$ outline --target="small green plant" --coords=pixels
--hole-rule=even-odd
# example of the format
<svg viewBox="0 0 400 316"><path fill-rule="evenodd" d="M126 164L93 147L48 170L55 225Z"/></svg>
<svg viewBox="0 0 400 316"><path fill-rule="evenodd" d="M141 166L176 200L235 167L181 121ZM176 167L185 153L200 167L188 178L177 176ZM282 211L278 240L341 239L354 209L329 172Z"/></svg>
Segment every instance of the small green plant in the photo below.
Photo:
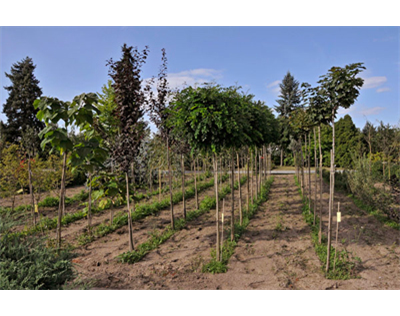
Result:
<svg viewBox="0 0 400 316"><path fill-rule="evenodd" d="M10 219L6 217L2 217L0 224L0 289L4 290L35 289L61 289L65 283L74 277L72 262L73 255L69 249L58 250L48 246L43 238L39 238L35 236L25 236L13 234L8 231Z"/></svg>

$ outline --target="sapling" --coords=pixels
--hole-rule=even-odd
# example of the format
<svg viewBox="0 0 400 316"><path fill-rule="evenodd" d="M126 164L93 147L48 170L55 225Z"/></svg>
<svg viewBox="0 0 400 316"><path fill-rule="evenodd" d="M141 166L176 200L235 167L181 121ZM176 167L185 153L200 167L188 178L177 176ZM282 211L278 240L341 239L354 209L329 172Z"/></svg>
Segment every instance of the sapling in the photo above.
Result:
<svg viewBox="0 0 400 316"><path fill-rule="evenodd" d="M118 135L112 145L111 154L119 166L120 171L125 174L126 190L126 197L128 221L129 243L129 250L133 251L132 222L131 217L129 183L129 178L128 174L132 163L138 153L140 145L146 132L147 124L142 120L144 113L143 109L146 102L145 92L142 88L142 81L140 75L142 66L146 61L148 53L148 46L140 53L137 48L127 46L125 43L122 48L122 59L116 62L111 59L108 63L110 66L109 76L114 80L113 86L115 93L115 101L117 105L115 115L118 120Z"/></svg>
<svg viewBox="0 0 400 316"><path fill-rule="evenodd" d="M98 111L94 104L98 97L93 93L83 94L75 97L72 102L64 102L55 98L43 97L34 102L34 107L39 110L37 114L38 119L45 122L46 126L39 134L42 139L41 146L43 150L48 143L52 148L50 154L54 151L59 152L62 156L62 166L61 185L58 215L57 230L57 242L59 249L61 246L61 220L65 213L65 190L67 179L67 154L73 150L73 139L69 133L67 128L75 126L82 127L88 125L93 124L93 112ZM65 126L60 128L57 124L61 119Z"/></svg>
<svg viewBox="0 0 400 316"><path fill-rule="evenodd" d="M331 232L332 228L332 217L334 197L335 169L335 118L340 106L347 109L354 103L359 95L359 91L364 83L363 79L359 77L359 73L366 69L363 65L363 63L352 63L354 64L347 65L343 68L339 67L332 67L326 75L321 76L321 80L318 81L320 88L318 93L326 98L328 102L324 103L325 107L331 111L332 137L332 144L331 165L330 172L331 176L330 195L330 205L328 217L328 236L327 249L326 272L328 272L330 267Z"/></svg>

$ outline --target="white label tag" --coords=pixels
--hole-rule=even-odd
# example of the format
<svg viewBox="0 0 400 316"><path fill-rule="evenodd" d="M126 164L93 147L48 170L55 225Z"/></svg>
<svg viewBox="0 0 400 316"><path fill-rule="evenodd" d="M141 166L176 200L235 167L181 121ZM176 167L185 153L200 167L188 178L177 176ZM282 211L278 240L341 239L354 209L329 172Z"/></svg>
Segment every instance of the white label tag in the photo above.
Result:
<svg viewBox="0 0 400 316"><path fill-rule="evenodd" d="M337 222L341 222L341 212L337 212Z"/></svg>

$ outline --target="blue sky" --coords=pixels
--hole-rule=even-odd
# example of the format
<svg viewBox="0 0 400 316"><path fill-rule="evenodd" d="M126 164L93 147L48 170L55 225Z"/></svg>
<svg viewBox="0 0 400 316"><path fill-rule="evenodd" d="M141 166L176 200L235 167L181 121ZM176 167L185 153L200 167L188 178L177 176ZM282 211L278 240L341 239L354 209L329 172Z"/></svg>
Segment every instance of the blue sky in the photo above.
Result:
<svg viewBox="0 0 400 316"><path fill-rule="evenodd" d="M180 87L184 81L189 84L213 80L223 85L241 85L245 91L254 94L256 99L265 101L268 106L273 107L278 95L278 85L288 70L300 81L315 85L320 75L325 74L331 66L344 66L349 63L364 62L367 69L362 75L365 80L364 87L356 103L348 110L341 110L339 117L349 113L358 127L362 127L367 119L375 124L378 119L391 124L398 124L400 117L399 94L399 73L400 69L399 50L400 40L398 27L0 27L0 52L1 84L0 105L1 109L8 95L2 87L10 83L3 73L10 71L11 65L27 56L31 57L37 66L35 73L40 82L44 95L56 97L66 101L83 92L99 92L109 78L106 62L109 58L119 59L123 42L141 49L147 44L150 48L150 55L143 69L143 77L148 78L157 74L161 59L161 47L167 50L169 79L173 87ZM0 119L5 120L5 116L0 113Z"/></svg>

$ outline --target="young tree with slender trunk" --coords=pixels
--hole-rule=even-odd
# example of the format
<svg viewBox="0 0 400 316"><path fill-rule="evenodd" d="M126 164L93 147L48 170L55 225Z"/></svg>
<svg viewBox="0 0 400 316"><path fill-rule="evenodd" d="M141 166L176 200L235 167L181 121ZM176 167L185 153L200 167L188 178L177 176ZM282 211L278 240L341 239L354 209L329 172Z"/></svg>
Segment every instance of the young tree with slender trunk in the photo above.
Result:
<svg viewBox="0 0 400 316"><path fill-rule="evenodd" d="M156 95L153 93L152 88L155 79L153 77L148 83L146 89L149 93L150 107L150 119L158 128L160 137L165 141L167 154L168 176L170 201L170 213L171 227L175 229L175 221L173 204L171 158L170 148L172 145L171 133L172 127L167 126L168 116L169 118L168 105L168 99L171 93L167 78L167 58L165 49L162 49L162 62L158 76L156 88L157 92Z"/></svg>
<svg viewBox="0 0 400 316"><path fill-rule="evenodd" d="M47 144L50 144L52 148L50 152L57 151L61 153L63 162L62 169L60 197L57 225L57 241L58 247L61 247L61 223L62 217L65 213L65 189L66 179L67 157L67 153L73 151L73 143L68 133L68 128L75 125L81 127L87 124L93 124L93 118L94 112L98 111L94 104L98 97L93 93L83 94L75 97L72 102L65 102L61 101L56 98L52 98L44 97L34 102L34 107L39 110L37 114L38 119L45 122L46 126L39 134L39 137L44 138L40 146L44 149ZM61 119L64 123L64 127L56 126Z"/></svg>
<svg viewBox="0 0 400 316"><path fill-rule="evenodd" d="M332 222L332 216L334 204L335 163L335 123L334 121L339 107L348 108L353 104L359 95L359 91L363 84L364 80L357 75L365 68L362 63L355 63L345 66L344 68L338 67L332 67L327 74L322 76L318 83L320 86L319 93L325 97L328 101L326 104L331 111L332 137L332 155L330 173L331 173L330 200L330 204L328 218L328 233L327 256L326 272L328 272L330 267L331 244Z"/></svg>
<svg viewBox="0 0 400 316"><path fill-rule="evenodd" d="M79 167L84 169L88 175L87 184L89 191L87 220L88 218L88 228L89 234L91 231L91 224L92 216L91 212L92 206L92 180L93 176L97 170L104 167L104 163L108 157L108 151L102 146L100 137L94 134L94 130L86 128L90 126L83 126L81 129L85 136L84 140L74 145L71 155L70 161L72 168L72 172Z"/></svg>
<svg viewBox="0 0 400 316"><path fill-rule="evenodd" d="M118 135L113 143L112 154L122 173L125 174L127 211L128 219L128 229L129 251L133 251L132 225L130 204L129 173L131 165L139 151L139 147L146 131L147 125L142 119L144 114L144 107L146 104L146 99L145 92L142 87L141 72L141 68L147 59L148 51L148 46L141 52L135 47L128 47L125 43L122 47L122 56L121 60L114 62L111 58L107 63L110 67L109 74L113 81L113 86L115 93L115 102L117 106L115 114L118 119ZM134 190L131 195L134 196Z"/></svg>
<svg viewBox="0 0 400 316"><path fill-rule="evenodd" d="M192 151L198 150L204 153L212 153L213 157L214 180L216 199L216 257L217 261L221 261L220 250L219 227L218 167L218 159L217 154L221 153L224 148L230 151L231 170L232 200L234 197L233 193L234 169L234 152L244 144L245 140L248 136L245 129L244 124L246 117L244 102L245 97L238 92L239 87L234 87L224 88L218 85L206 84L198 88L189 87L184 89L175 95L173 105L170 125L179 130L192 149ZM234 208L232 208L231 215L231 240L234 240L234 223L235 219Z"/></svg>

